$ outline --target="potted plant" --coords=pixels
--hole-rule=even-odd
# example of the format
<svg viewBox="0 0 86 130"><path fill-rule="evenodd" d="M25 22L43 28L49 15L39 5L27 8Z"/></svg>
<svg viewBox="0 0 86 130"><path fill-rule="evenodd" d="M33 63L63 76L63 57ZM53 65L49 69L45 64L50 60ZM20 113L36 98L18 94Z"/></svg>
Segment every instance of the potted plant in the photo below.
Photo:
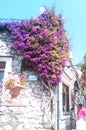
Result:
<svg viewBox="0 0 86 130"><path fill-rule="evenodd" d="M11 100L10 102L13 103L17 101L17 97L20 93L20 91L26 87L26 81L27 79L25 75L21 75L20 77L17 75L13 75L12 74L8 75L8 76L3 82L3 86L4 84L5 88L10 90Z"/></svg>

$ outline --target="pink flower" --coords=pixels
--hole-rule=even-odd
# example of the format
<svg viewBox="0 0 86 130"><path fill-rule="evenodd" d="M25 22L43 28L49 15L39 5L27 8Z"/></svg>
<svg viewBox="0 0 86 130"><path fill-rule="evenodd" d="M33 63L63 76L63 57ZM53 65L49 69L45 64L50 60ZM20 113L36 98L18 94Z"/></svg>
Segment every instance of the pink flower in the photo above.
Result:
<svg viewBox="0 0 86 130"><path fill-rule="evenodd" d="M20 77L17 75L16 75L10 74L12 75L8 75L8 76L3 82L3 84L7 89L12 88L21 87L19 86L24 87L25 87L27 79L28 78L24 75L21 75Z"/></svg>

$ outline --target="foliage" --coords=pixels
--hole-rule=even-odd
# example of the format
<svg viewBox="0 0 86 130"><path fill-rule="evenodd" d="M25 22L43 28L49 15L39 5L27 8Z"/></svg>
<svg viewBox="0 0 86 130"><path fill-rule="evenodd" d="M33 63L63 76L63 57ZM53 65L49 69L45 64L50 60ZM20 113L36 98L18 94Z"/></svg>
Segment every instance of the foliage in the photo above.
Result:
<svg viewBox="0 0 86 130"><path fill-rule="evenodd" d="M85 53L83 60L80 65L82 73L81 80L81 82L82 86L86 86L86 55Z"/></svg>
<svg viewBox="0 0 86 130"><path fill-rule="evenodd" d="M66 65L66 61L68 60L69 56L69 48L70 50L69 42L67 38L66 31L64 30L63 21L62 17L59 14L58 16L51 10L47 10L49 11L46 11L42 14L36 18L33 18L29 20L23 20L20 22L1 23L0 24L0 30L1 30L5 29L10 31L11 33L13 43L12 44L12 48L16 51L20 52L24 59L26 68L29 70L31 69L35 71L39 76L41 78L42 78L45 83L48 84L48 83L52 85L53 86L60 82L61 80L61 74L65 65Z"/></svg>
<svg viewBox="0 0 86 130"><path fill-rule="evenodd" d="M81 66L81 70L82 70L84 76L86 77L86 53L83 60L83 61L80 66Z"/></svg>

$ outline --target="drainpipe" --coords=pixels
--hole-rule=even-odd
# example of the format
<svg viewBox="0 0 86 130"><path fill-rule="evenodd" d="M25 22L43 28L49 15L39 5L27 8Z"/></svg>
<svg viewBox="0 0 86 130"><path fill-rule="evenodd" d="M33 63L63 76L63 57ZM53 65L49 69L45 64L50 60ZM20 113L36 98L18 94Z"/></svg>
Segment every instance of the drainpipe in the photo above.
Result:
<svg viewBox="0 0 86 130"><path fill-rule="evenodd" d="M59 83L57 86L57 130L60 130L60 116L59 103Z"/></svg>

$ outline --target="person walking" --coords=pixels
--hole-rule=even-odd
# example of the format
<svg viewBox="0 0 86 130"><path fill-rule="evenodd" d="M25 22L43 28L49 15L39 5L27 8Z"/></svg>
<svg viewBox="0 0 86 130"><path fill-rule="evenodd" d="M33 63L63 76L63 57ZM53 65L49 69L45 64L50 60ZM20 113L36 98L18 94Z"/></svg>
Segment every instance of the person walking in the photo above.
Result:
<svg viewBox="0 0 86 130"><path fill-rule="evenodd" d="M71 108L70 115L71 128L71 130L74 130L76 127L76 123L75 112L74 108Z"/></svg>
<svg viewBox="0 0 86 130"><path fill-rule="evenodd" d="M76 119L77 119L76 124L76 130L86 130L86 125L85 121L86 109L83 108L83 104L81 103L78 105Z"/></svg>

